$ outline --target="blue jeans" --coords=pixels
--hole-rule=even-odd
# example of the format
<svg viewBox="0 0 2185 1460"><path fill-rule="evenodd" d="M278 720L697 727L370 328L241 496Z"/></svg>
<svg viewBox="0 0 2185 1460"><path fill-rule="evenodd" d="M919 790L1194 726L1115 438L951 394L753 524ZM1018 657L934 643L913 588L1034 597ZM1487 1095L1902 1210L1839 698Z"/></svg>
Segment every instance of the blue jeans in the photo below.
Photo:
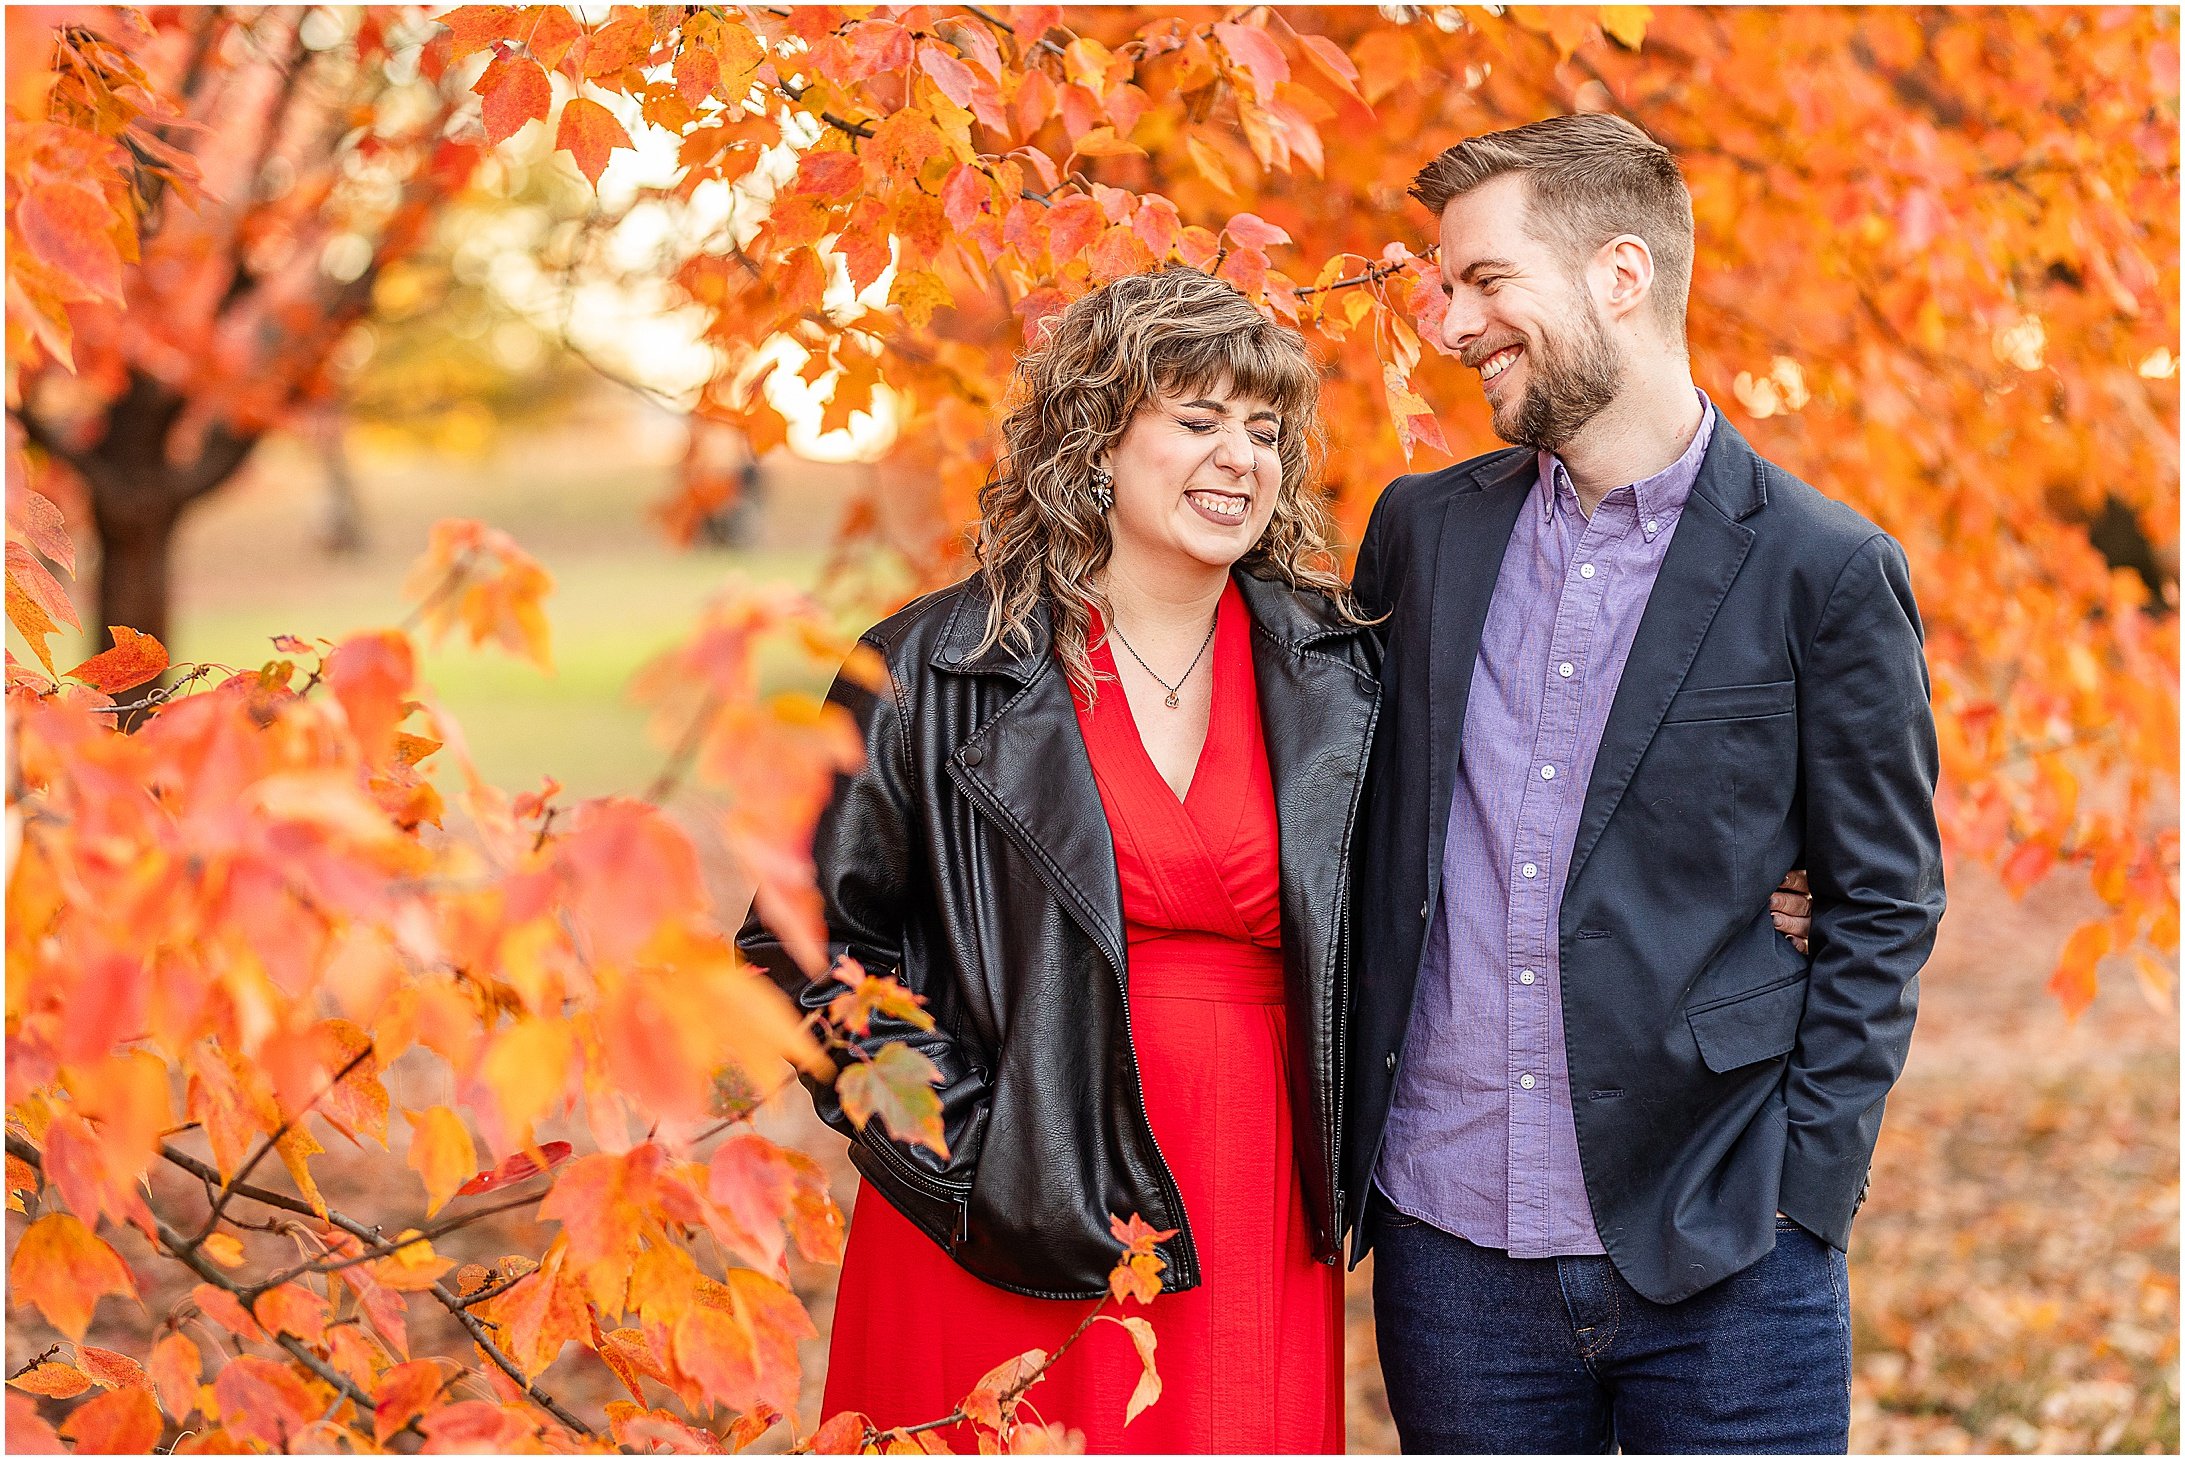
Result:
<svg viewBox="0 0 2185 1460"><path fill-rule="evenodd" d="M1483 1248L1398 1212L1375 1190L1367 1219L1374 1221L1374 1295L1379 1351L1391 1410L1406 1453L1845 1453L1848 1447L1851 1350L1846 1257L1821 1239L1779 1217L1773 1251L1752 1266L1679 1303L1660 1306L1638 1295L1603 1256L1521 1259Z"/></svg>

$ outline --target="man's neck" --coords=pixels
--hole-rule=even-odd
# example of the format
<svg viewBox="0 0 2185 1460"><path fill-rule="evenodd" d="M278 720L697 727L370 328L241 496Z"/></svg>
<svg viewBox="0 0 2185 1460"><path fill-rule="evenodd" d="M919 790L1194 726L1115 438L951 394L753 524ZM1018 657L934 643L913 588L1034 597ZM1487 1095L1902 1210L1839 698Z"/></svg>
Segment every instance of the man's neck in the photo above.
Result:
<svg viewBox="0 0 2185 1460"><path fill-rule="evenodd" d="M1684 361L1669 366L1634 371L1631 382L1619 396L1556 453L1568 474L1583 510L1588 516L1611 491L1660 473L1678 460L1689 447L1704 418L1704 409Z"/></svg>

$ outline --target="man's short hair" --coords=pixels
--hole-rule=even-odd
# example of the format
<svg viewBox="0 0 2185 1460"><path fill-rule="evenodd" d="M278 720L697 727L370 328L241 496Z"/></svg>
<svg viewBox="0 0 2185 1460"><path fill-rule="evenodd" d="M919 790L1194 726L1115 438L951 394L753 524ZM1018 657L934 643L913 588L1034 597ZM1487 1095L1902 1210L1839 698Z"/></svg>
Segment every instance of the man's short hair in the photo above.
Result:
<svg viewBox="0 0 2185 1460"><path fill-rule="evenodd" d="M1450 201L1505 173L1523 173L1529 182L1528 220L1543 241L1563 249L1574 265L1618 234L1633 233L1647 242L1655 267L1652 298L1658 321L1672 340L1682 345L1694 250L1694 225L1689 194L1671 152L1628 120L1602 112L1552 117L1507 130L1475 136L1445 150L1417 173L1410 192L1439 218Z"/></svg>

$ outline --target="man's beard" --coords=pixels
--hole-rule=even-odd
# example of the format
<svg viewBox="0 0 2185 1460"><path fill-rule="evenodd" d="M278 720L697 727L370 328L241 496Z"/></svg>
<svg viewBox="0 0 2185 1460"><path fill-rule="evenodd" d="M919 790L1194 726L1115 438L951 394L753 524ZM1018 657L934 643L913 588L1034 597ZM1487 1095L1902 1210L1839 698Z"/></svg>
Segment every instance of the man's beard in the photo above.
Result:
<svg viewBox="0 0 2185 1460"><path fill-rule="evenodd" d="M1543 332L1536 344L1526 350L1529 380L1516 403L1495 406L1491 424L1497 435L1512 444L1560 452L1580 430L1615 399L1623 384L1624 362L1586 300L1574 298L1568 342Z"/></svg>

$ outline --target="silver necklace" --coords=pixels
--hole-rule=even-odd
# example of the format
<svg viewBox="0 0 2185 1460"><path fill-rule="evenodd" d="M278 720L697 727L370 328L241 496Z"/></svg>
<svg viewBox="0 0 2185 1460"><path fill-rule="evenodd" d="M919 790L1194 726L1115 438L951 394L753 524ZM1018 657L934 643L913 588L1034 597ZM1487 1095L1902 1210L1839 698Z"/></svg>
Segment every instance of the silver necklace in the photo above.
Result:
<svg viewBox="0 0 2185 1460"><path fill-rule="evenodd" d="M1115 623L1109 623L1108 628L1131 655L1167 692L1164 703L1169 708L1179 708L1179 690L1188 680L1205 653L1212 640L1218 621L1217 611L1198 650L1189 666L1172 686L1132 647Z"/></svg>

